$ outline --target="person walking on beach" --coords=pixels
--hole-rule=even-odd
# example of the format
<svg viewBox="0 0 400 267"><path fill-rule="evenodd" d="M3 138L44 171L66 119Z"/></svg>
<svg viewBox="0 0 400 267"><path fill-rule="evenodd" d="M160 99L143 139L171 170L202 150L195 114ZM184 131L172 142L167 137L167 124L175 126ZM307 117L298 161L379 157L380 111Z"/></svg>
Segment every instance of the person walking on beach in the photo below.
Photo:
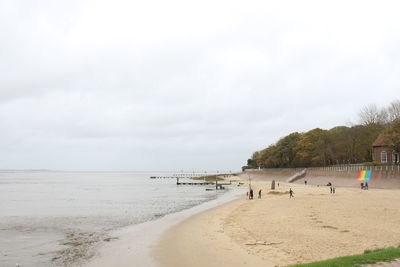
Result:
<svg viewBox="0 0 400 267"><path fill-rule="evenodd" d="M333 192L333 188L334 187L330 186L330 191L331 195Z"/></svg>
<svg viewBox="0 0 400 267"><path fill-rule="evenodd" d="M307 185L307 181L306 180L304 181L305 185Z"/></svg>
<svg viewBox="0 0 400 267"><path fill-rule="evenodd" d="M334 186L332 189L332 193L335 194L336 188Z"/></svg>
<svg viewBox="0 0 400 267"><path fill-rule="evenodd" d="M258 198L261 199L261 194L262 190L260 189L258 193Z"/></svg>
<svg viewBox="0 0 400 267"><path fill-rule="evenodd" d="M253 199L253 191L254 190L250 189L250 194L249 199Z"/></svg>
<svg viewBox="0 0 400 267"><path fill-rule="evenodd" d="M289 198L293 198L292 197L294 198L293 192L294 193L292 189L290 187L289 194Z"/></svg>
<svg viewBox="0 0 400 267"><path fill-rule="evenodd" d="M246 199L249 199L249 192L247 190L246 195Z"/></svg>
<svg viewBox="0 0 400 267"><path fill-rule="evenodd" d="M368 190L368 182L366 182L365 185L364 189L365 187L365 190Z"/></svg>

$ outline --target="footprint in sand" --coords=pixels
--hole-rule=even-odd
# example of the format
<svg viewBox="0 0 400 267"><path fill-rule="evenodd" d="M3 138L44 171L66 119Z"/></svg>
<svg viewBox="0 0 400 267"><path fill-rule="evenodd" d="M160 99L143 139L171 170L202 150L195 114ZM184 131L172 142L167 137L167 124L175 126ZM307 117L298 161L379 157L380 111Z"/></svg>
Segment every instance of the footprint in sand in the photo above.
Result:
<svg viewBox="0 0 400 267"><path fill-rule="evenodd" d="M324 226L320 226L323 228L332 229L338 230L338 228L336 227L331 226L327 225L322 225Z"/></svg>

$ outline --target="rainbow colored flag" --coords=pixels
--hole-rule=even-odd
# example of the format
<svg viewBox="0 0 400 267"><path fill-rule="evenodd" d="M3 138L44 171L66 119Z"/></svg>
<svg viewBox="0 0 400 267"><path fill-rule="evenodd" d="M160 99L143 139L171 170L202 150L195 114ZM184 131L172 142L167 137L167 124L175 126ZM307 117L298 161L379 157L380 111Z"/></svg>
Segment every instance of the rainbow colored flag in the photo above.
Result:
<svg viewBox="0 0 400 267"><path fill-rule="evenodd" d="M372 171L370 170L361 170L363 171L359 171L358 177L357 179L361 181L369 181L371 177L372 173Z"/></svg>

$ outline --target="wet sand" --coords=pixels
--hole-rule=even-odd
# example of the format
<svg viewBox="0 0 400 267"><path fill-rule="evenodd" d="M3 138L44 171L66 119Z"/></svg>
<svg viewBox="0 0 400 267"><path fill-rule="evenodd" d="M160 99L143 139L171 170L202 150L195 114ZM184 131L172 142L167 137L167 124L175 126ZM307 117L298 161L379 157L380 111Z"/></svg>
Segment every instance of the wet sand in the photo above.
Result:
<svg viewBox="0 0 400 267"><path fill-rule="evenodd" d="M242 194L243 190L240 188L237 190L230 190L216 199L182 211L170 214L156 220L124 228L113 232L112 235L117 238L111 242L102 244L98 249L95 257L88 262L83 266L94 267L140 266L153 267L159 267L160 263L156 261L152 254L153 250L158 246L158 241L163 232L167 231L170 227L183 221L193 215L206 210L230 201L237 198L239 193Z"/></svg>
<svg viewBox="0 0 400 267"><path fill-rule="evenodd" d="M335 194L330 194L329 187L299 184L283 184L273 193L269 190L270 182L257 181L252 183L256 198L258 189L263 189L262 199L247 200L243 198L195 215L171 228L164 233L153 252L155 257L162 266L170 267L189 266L286 266L291 264L311 262L336 257L361 253L365 250L400 245L400 189L379 189L361 190L357 188L348 188L338 187ZM295 193L295 199L289 199L287 192L291 186Z"/></svg>

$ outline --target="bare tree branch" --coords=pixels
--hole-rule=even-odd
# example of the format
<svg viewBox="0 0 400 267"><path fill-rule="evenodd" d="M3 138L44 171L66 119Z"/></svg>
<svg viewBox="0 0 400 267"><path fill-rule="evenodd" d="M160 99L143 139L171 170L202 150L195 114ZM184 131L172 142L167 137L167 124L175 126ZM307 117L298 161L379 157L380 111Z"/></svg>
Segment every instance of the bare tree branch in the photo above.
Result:
<svg viewBox="0 0 400 267"><path fill-rule="evenodd" d="M360 123L364 125L376 124L383 125L387 123L388 121L388 114L386 110L384 109L380 109L374 104L370 104L365 106L360 110L358 114Z"/></svg>
<svg viewBox="0 0 400 267"><path fill-rule="evenodd" d="M392 102L391 102L390 106L387 109L388 117L389 121L394 121L396 119L400 118L400 100L396 100Z"/></svg>

